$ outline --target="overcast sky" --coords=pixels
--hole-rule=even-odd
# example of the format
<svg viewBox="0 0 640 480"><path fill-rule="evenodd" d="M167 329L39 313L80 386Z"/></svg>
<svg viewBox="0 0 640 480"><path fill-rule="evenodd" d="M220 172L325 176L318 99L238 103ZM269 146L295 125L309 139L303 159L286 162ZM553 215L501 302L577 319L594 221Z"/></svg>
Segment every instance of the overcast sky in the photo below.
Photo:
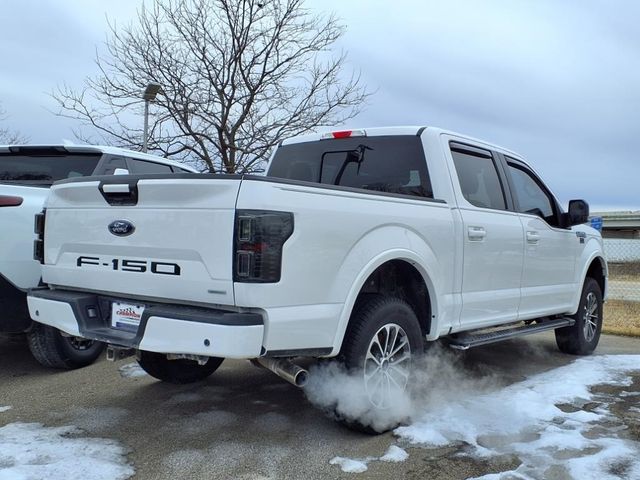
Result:
<svg viewBox="0 0 640 480"><path fill-rule="evenodd" d="M593 209L640 209L640 50L640 3L636 0L591 1L533 0L438 1L308 0L307 5L319 11L334 11L349 29L336 47L348 52L349 67L359 71L368 87L375 92L365 110L350 126L431 125L450 129L510 148L525 156L565 204L571 198L587 198ZM61 82L79 86L85 76L97 73L93 61L96 49L102 49L107 29L105 16L123 23L133 18L141 0L5 0L0 15L0 53L3 64L0 80L0 101L10 117L6 124L29 136L32 142L47 143L73 139L74 122L54 116L55 104L47 95Z"/></svg>

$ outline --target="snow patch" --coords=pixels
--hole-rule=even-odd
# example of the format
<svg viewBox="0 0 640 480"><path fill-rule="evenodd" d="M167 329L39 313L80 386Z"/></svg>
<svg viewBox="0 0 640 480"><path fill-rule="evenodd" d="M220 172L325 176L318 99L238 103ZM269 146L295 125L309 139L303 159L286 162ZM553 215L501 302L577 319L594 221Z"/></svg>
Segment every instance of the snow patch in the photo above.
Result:
<svg viewBox="0 0 640 480"><path fill-rule="evenodd" d="M397 463L405 461L409 456L407 452L403 449L395 445L391 445L387 451L380 459L381 461L388 462L392 462Z"/></svg>
<svg viewBox="0 0 640 480"><path fill-rule="evenodd" d="M0 409L0 413L5 412L11 409L13 407L9 406L1 406Z"/></svg>
<svg viewBox="0 0 640 480"><path fill-rule="evenodd" d="M35 423L12 423L0 428L0 480L21 480L45 478L51 480L123 480L133 476L135 470L128 464L125 450L114 440L95 438L81 438L76 435L83 433L74 426L56 427L48 427Z"/></svg>
<svg viewBox="0 0 640 480"><path fill-rule="evenodd" d="M131 363L120 366L118 370L122 378L138 378L148 376L148 375L136 361Z"/></svg>
<svg viewBox="0 0 640 480"><path fill-rule="evenodd" d="M640 396L640 392L635 392L623 391L618 395L621 397L627 397Z"/></svg>
<svg viewBox="0 0 640 480"><path fill-rule="evenodd" d="M368 470L368 464L372 462L378 461L398 463L406 460L409 456L408 452L397 446L391 445L383 456L379 457L368 457L361 459L356 459L338 456L334 457L328 462L332 465L339 465L344 473L361 473Z"/></svg>
<svg viewBox="0 0 640 480"><path fill-rule="evenodd" d="M592 357L578 360L570 364L532 377L524 381L496 390L474 389L462 384L430 397L423 407L422 413L414 417L411 425L396 428L395 435L412 443L438 447L462 443L471 446L473 455L480 457L508 454L516 454L523 463L517 470L480 477L486 480L508 478L545 478L548 468L558 468L574 478L620 478L610 473L610 466L617 463L624 465L627 472L640 472L639 444L618 438L614 427L600 425L601 433L585 435L597 422L611 419L606 405L601 405L587 412L581 409L588 401L597 400L588 388L597 385L629 386L630 382L627 372L640 370L640 355L621 355ZM574 406L567 412L557 406L567 404Z"/></svg>
<svg viewBox="0 0 640 480"><path fill-rule="evenodd" d="M361 473L367 471L368 468L367 463L371 460L367 459L363 460L351 459L345 457L341 457L337 456L330 460L330 465L339 465L342 471L348 473Z"/></svg>

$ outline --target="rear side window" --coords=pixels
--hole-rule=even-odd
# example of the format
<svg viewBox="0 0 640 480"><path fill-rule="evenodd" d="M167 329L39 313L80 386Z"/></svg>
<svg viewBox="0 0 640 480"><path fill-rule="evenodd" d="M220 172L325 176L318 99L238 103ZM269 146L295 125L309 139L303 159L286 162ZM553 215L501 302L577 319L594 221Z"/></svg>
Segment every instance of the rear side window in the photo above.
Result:
<svg viewBox="0 0 640 480"><path fill-rule="evenodd" d="M393 193L433 198L433 193L420 138L416 136L397 136L356 137L325 140L287 145L278 148L270 166L268 176L293 180L297 180Z"/></svg>
<svg viewBox="0 0 640 480"><path fill-rule="evenodd" d="M130 166L130 173L134 174L167 173L172 173L172 169L169 165L145 161L134 159L129 158L128 162Z"/></svg>
<svg viewBox="0 0 640 480"><path fill-rule="evenodd" d="M506 210L506 205L504 195L496 167L490 152L476 149L470 150L458 149L453 147L451 152L458 177L463 196L471 204L479 207Z"/></svg>
<svg viewBox="0 0 640 480"><path fill-rule="evenodd" d="M7 183L39 186L49 186L56 181L69 178L87 176L92 174L102 154L44 154L40 155L16 154L8 154L0 154L0 183Z"/></svg>
<svg viewBox="0 0 640 480"><path fill-rule="evenodd" d="M102 165L101 170L98 174L103 175L113 175L116 169L128 169L124 157L111 157L107 159Z"/></svg>

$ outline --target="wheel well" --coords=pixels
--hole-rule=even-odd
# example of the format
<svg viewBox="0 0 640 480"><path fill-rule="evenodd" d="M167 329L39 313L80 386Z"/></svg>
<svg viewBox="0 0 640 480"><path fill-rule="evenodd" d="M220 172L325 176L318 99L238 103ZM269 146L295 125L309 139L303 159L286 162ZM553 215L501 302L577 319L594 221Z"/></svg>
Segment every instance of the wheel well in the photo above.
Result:
<svg viewBox="0 0 640 480"><path fill-rule="evenodd" d="M356 306L367 294L380 294L399 297L408 303L418 318L423 335L429 334L431 326L431 304L427 286L420 272L409 262L401 260L392 260L378 267L367 279L359 293L356 302Z"/></svg>
<svg viewBox="0 0 640 480"><path fill-rule="evenodd" d="M605 284L605 261L601 257L597 257L597 258L593 260L588 269L585 277L590 277L596 280L600 287L602 293L604 294Z"/></svg>

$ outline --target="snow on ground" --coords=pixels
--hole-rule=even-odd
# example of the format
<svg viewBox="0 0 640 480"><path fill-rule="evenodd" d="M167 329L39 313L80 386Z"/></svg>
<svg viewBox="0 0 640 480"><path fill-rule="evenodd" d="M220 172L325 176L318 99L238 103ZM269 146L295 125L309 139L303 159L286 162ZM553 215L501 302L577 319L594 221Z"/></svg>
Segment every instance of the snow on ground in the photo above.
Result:
<svg viewBox="0 0 640 480"><path fill-rule="evenodd" d="M339 465L343 472L352 473L361 473L367 471L368 467L367 464L374 459L373 458L361 459L353 459L342 457L337 456L330 460L330 465Z"/></svg>
<svg viewBox="0 0 640 480"><path fill-rule="evenodd" d="M10 410L13 407L9 406L0 406L0 413Z"/></svg>
<svg viewBox="0 0 640 480"><path fill-rule="evenodd" d="M498 455L515 455L523 462L516 470L484 476L482 480L547 478L559 474L564 478L607 480L611 478L622 478L615 471L623 470L627 478L640 478L640 444L617 438L621 426L611 422L607 405L616 401L613 397L605 399L590 392L589 387L600 385L628 386L631 382L627 372L640 370L640 355L608 355L579 359L571 364L534 376L524 381L493 391L477 391L452 388L450 392L431 404L407 426L397 428L394 432L400 439L415 444L436 447L465 444L471 446L471 455L478 457ZM587 402L595 402L600 406L589 408Z"/></svg>
<svg viewBox="0 0 640 480"><path fill-rule="evenodd" d="M391 445L387 451L380 459L381 461L388 462L393 462L395 463L402 462L408 458L408 453L400 447L393 445Z"/></svg>
<svg viewBox="0 0 640 480"><path fill-rule="evenodd" d="M125 480L134 474L133 468L128 464L125 451L118 443L112 440L96 438L84 438L77 436L83 432L72 426L58 427L48 427L35 423L12 423L0 428L0 480L33 480L37 479L58 480Z"/></svg>
<svg viewBox="0 0 640 480"><path fill-rule="evenodd" d="M134 378L143 377L148 375L137 362L132 362L134 363L129 363L122 366L118 368L121 377L126 378Z"/></svg>
<svg viewBox="0 0 640 480"><path fill-rule="evenodd" d="M400 447L393 445L391 445L383 456L379 457L368 457L361 459L355 459L337 456L333 458L328 462L332 465L339 465L343 472L352 473L361 473L368 470L368 464L375 461L392 462L402 462L408 458L408 453Z"/></svg>

